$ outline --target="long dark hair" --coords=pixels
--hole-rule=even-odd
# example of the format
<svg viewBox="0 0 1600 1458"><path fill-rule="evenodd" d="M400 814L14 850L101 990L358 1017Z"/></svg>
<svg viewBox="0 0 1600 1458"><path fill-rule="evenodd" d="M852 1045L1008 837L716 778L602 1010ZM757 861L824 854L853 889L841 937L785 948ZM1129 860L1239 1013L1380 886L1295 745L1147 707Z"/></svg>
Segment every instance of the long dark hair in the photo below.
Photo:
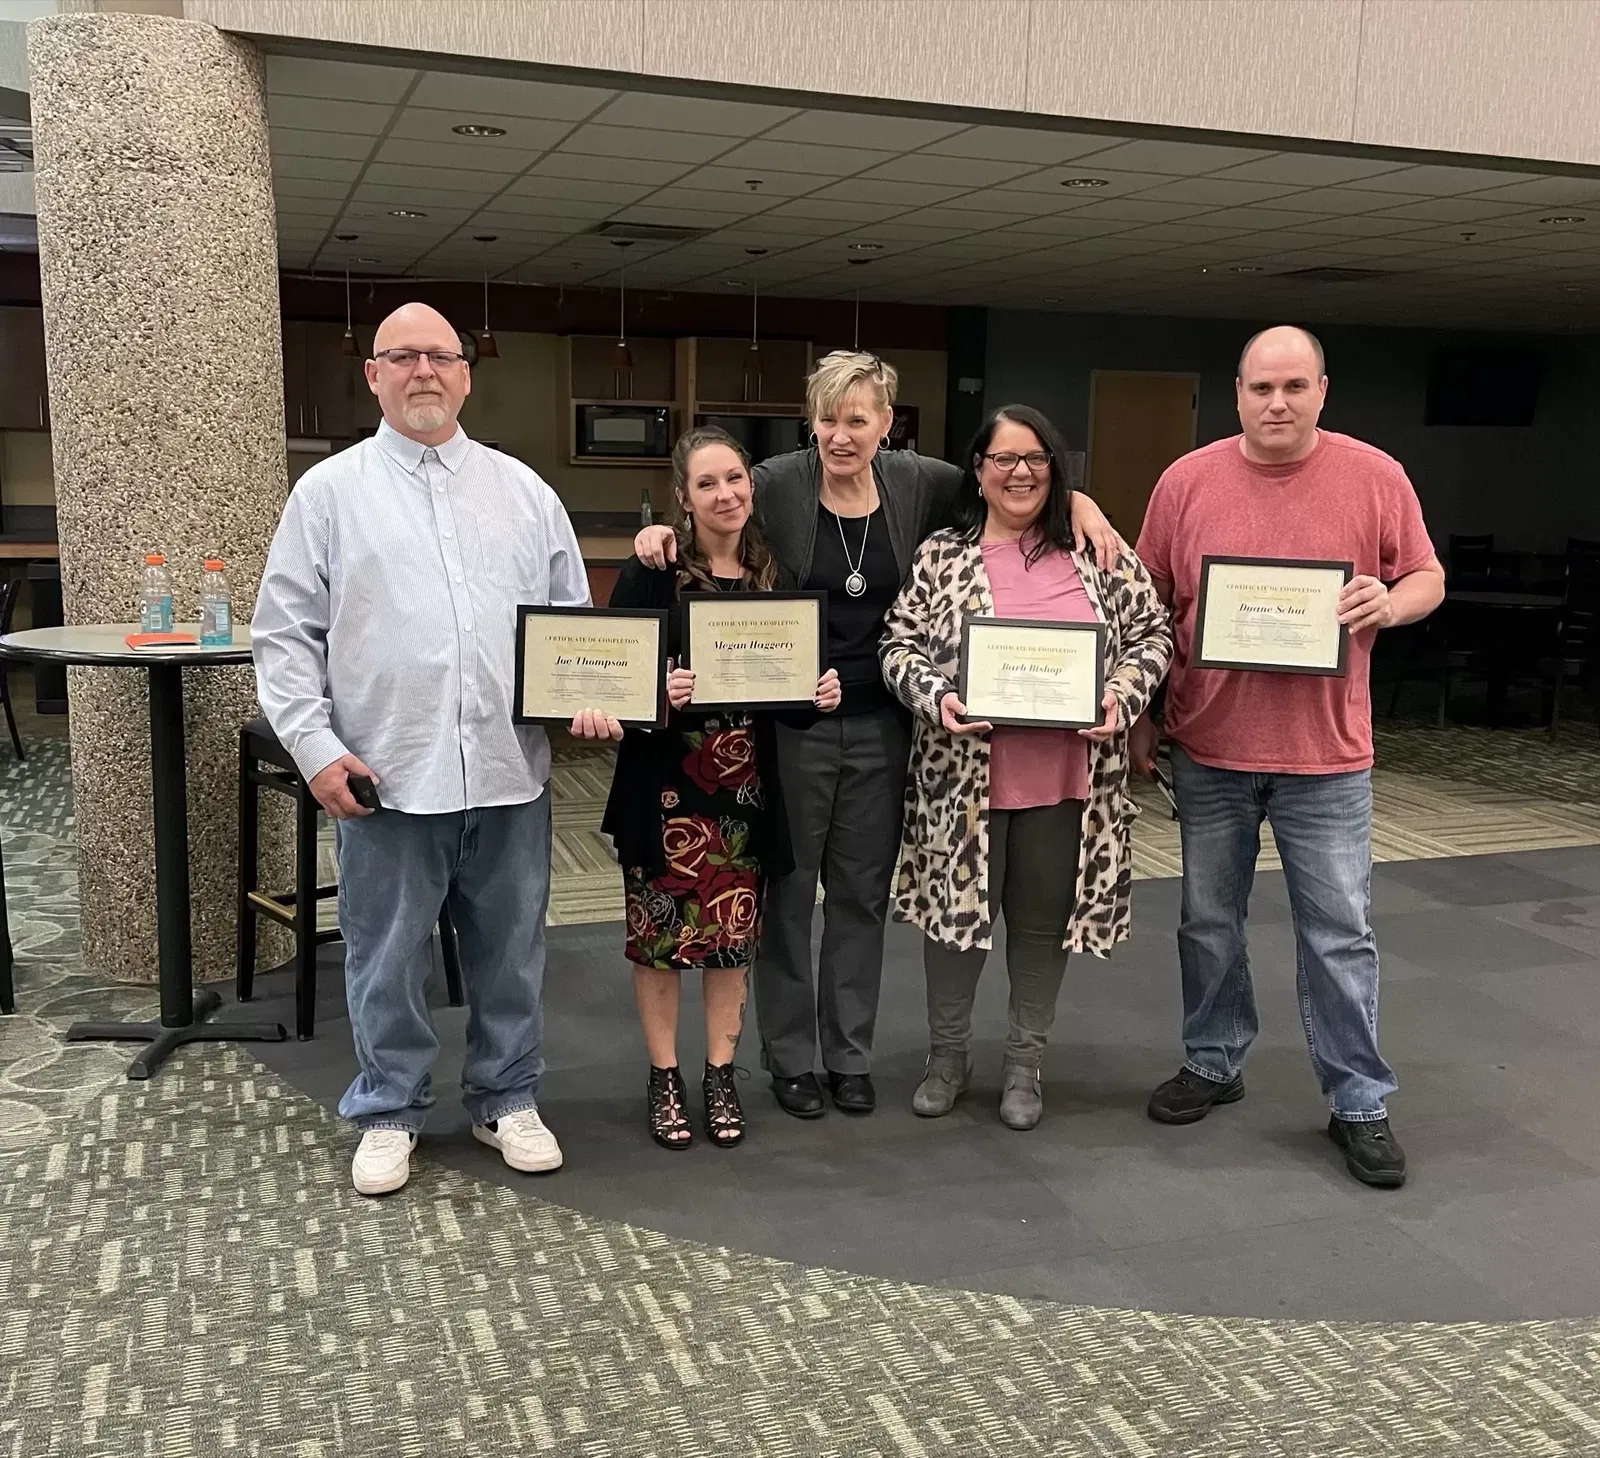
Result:
<svg viewBox="0 0 1600 1458"><path fill-rule="evenodd" d="M751 463L747 450L728 432L715 426L699 426L686 431L675 444L671 465L673 487L668 523L675 535L679 585L694 584L705 590L719 590L706 554L699 543L685 502L689 484L688 465L694 453L705 446L724 445L735 452L754 484ZM761 591L773 588L777 575L777 562L751 516L740 533L739 556L744 584L749 589Z"/></svg>
<svg viewBox="0 0 1600 1458"><path fill-rule="evenodd" d="M1023 543L1026 565L1030 566L1051 549L1070 555L1074 547L1071 513L1072 485L1067 476L1068 447L1062 434L1042 412L1025 405L1004 405L988 414L967 447L963 461L963 481L952 514L954 528L970 541L980 541L988 512L979 488L978 467L1001 423L1009 421L1032 431L1051 458L1048 490L1044 506Z"/></svg>

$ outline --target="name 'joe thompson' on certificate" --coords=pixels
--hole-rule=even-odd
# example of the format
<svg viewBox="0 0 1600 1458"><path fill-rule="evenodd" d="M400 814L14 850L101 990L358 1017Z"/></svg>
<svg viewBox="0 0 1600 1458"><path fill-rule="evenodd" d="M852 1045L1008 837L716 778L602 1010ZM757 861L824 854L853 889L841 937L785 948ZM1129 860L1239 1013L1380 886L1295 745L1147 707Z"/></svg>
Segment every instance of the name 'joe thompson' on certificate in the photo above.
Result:
<svg viewBox="0 0 1600 1458"><path fill-rule="evenodd" d="M1222 668L1342 676L1347 672L1348 631L1338 620L1338 600L1355 567L1349 562L1219 556L1202 556L1194 662L1199 668Z"/></svg>
<svg viewBox="0 0 1600 1458"><path fill-rule="evenodd" d="M568 723L578 711L592 708L626 725L651 726L665 722L666 629L667 613L662 610L619 610L521 605L518 609L515 672L514 722Z"/></svg>
<svg viewBox="0 0 1600 1458"><path fill-rule="evenodd" d="M825 664L825 593L764 592L696 593L685 594L679 601L684 618L683 666L694 670L695 683L691 704L697 710L720 708L762 709L811 704Z"/></svg>
<svg viewBox="0 0 1600 1458"><path fill-rule="evenodd" d="M1058 622L973 616L964 621L959 689L969 722L1069 729L1097 726L1103 719L1105 625L1093 622Z"/></svg>

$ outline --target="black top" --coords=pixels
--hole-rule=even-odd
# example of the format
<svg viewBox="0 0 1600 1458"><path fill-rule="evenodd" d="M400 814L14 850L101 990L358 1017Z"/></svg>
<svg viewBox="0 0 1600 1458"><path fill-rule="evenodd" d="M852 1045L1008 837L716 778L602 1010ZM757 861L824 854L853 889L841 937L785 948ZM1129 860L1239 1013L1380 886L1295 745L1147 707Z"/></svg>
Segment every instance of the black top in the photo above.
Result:
<svg viewBox="0 0 1600 1458"><path fill-rule="evenodd" d="M878 652L886 615L898 593L901 581L881 504L869 517L840 517L819 503L816 540L806 590L827 591L827 662L838 672L842 689L841 714L863 713L894 703L883 680ZM858 565L867 587L860 597L851 596L844 587L854 563Z"/></svg>
<svg viewBox="0 0 1600 1458"><path fill-rule="evenodd" d="M666 869L661 837L660 791L667 782L667 765L684 754L681 733L705 728L710 720L727 721L728 712L708 714L669 709L667 726L653 730L627 729L618 747L615 771L601 827L614 841L623 867L642 867L648 877ZM764 811L753 819L750 845L764 878L794 869L777 768L776 736L770 714L752 713L758 775L763 789ZM646 567L635 556L623 566L607 605L618 609L675 609L679 598L676 566L657 571ZM682 656L682 613L673 610L667 621L668 653L676 660ZM715 579L726 588L742 591L742 584ZM793 587L780 573L777 588Z"/></svg>

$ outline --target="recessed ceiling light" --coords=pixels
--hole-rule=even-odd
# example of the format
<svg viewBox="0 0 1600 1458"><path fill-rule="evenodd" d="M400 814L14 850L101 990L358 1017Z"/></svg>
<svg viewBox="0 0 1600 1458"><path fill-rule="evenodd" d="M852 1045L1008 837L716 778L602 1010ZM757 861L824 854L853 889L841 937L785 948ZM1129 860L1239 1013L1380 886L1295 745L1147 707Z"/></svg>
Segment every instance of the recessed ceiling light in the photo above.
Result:
<svg viewBox="0 0 1600 1458"><path fill-rule="evenodd" d="M856 242L848 245L848 251L864 253L876 253L882 251L882 245L870 242Z"/></svg>
<svg viewBox="0 0 1600 1458"><path fill-rule="evenodd" d="M724 286L739 288L744 286L744 281L739 279L723 279Z"/></svg>
<svg viewBox="0 0 1600 1458"><path fill-rule="evenodd" d="M352 233L343 233L334 235L337 241L349 243L358 240L359 235Z"/></svg>
<svg viewBox="0 0 1600 1458"><path fill-rule="evenodd" d="M1540 218L1539 222L1544 225L1559 226L1578 224L1585 222L1586 218L1582 215L1564 214L1550 215Z"/></svg>
<svg viewBox="0 0 1600 1458"><path fill-rule="evenodd" d="M403 208L389 209L388 216L405 219L420 219L429 216L426 212Z"/></svg>
<svg viewBox="0 0 1600 1458"><path fill-rule="evenodd" d="M357 263L366 264L377 264L382 261L375 257L356 257L353 261Z"/></svg>
<svg viewBox="0 0 1600 1458"><path fill-rule="evenodd" d="M491 243L497 241L498 235L488 234L481 234L477 235L473 235L474 241L484 244Z"/></svg>
<svg viewBox="0 0 1600 1458"><path fill-rule="evenodd" d="M1061 302L1060 296L1044 296L1042 301L1047 304L1055 304Z"/></svg>
<svg viewBox="0 0 1600 1458"><path fill-rule="evenodd" d="M463 124L452 127L452 131L456 134L471 137L498 137L507 135L505 128L484 124Z"/></svg>
<svg viewBox="0 0 1600 1458"><path fill-rule="evenodd" d="M1101 188L1109 185L1109 179L1095 177L1073 177L1061 181L1060 185L1065 188L1078 189Z"/></svg>
<svg viewBox="0 0 1600 1458"><path fill-rule="evenodd" d="M1570 293L1576 293L1581 292L1581 286L1576 284L1563 285L1563 291Z"/></svg>
<svg viewBox="0 0 1600 1458"><path fill-rule="evenodd" d="M1260 266L1252 265L1234 265L1229 267L1231 272L1243 274L1251 274L1263 271Z"/></svg>

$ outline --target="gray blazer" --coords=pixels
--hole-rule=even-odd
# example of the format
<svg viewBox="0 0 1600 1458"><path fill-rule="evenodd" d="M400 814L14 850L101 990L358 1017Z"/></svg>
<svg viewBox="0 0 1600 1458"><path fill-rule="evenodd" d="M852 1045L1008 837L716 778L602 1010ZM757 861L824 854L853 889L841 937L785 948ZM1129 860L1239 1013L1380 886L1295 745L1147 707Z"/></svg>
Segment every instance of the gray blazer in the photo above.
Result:
<svg viewBox="0 0 1600 1458"><path fill-rule="evenodd" d="M753 510L757 522L779 563L803 587L812 569L822 477L818 450L814 447L773 457L753 467ZM963 476L959 467L909 451L878 451L873 460L873 469L901 581L908 576L922 541L945 524Z"/></svg>

